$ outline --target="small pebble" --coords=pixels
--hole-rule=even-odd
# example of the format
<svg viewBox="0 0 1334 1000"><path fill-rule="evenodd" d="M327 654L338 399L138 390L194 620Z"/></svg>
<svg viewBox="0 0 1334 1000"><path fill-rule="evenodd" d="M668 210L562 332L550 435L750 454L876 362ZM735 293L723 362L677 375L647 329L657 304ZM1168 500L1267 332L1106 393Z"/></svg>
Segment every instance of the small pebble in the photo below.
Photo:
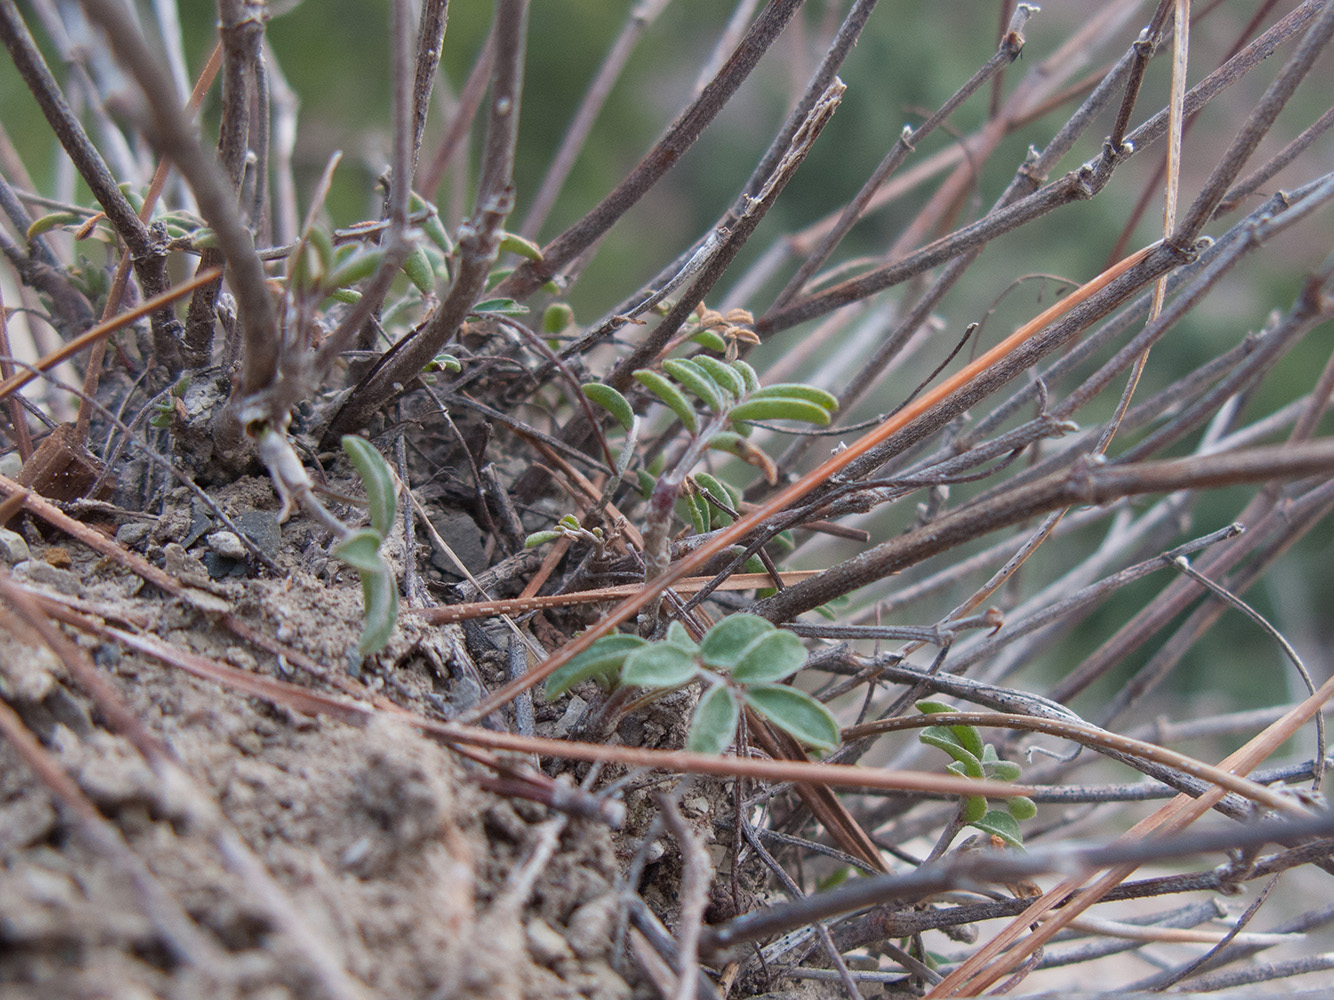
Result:
<svg viewBox="0 0 1334 1000"><path fill-rule="evenodd" d="M240 537L231 531L222 530L207 534L206 541L210 548L219 555L231 559L242 560L246 558L247 550Z"/></svg>
<svg viewBox="0 0 1334 1000"><path fill-rule="evenodd" d="M9 529L0 529L0 558L10 566L27 560L30 555L28 545L21 535Z"/></svg>

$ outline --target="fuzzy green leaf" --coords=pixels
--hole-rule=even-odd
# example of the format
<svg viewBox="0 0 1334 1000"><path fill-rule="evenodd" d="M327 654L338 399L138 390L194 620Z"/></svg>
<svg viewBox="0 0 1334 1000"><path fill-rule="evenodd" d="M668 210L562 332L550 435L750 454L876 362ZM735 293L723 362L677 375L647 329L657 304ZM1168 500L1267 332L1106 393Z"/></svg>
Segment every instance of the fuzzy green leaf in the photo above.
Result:
<svg viewBox="0 0 1334 1000"><path fill-rule="evenodd" d="M821 425L828 425L830 421L829 411L814 403L793 397L772 397L757 399L753 397L731 409L730 415L733 420L768 420L779 419L800 421Z"/></svg>
<svg viewBox="0 0 1334 1000"><path fill-rule="evenodd" d="M372 529L366 528L354 532L332 550L334 556L359 571L373 573L385 570L386 565L379 552L383 537Z"/></svg>
<svg viewBox="0 0 1334 1000"><path fill-rule="evenodd" d="M694 657L691 653L672 643L655 643L631 652L624 662L621 672L621 683L650 688L673 688L687 683L694 678L699 669Z"/></svg>
<svg viewBox="0 0 1334 1000"><path fill-rule="evenodd" d="M425 212L426 216L417 223L430 240L438 246L441 251L447 254L453 251L453 246L447 232L440 219L437 207L415 191L410 193L410 209L413 215Z"/></svg>
<svg viewBox="0 0 1334 1000"><path fill-rule="evenodd" d="M735 501L731 494L721 482L707 473L699 473L694 476L696 484L706 490L716 499L731 506L735 506ZM722 526L732 523L733 517L706 500L710 511L710 524Z"/></svg>
<svg viewBox="0 0 1334 1000"><path fill-rule="evenodd" d="M428 255L423 247L417 246L408 254L402 265L402 269L412 283L423 296L429 296L434 293L435 277Z"/></svg>
<svg viewBox="0 0 1334 1000"><path fill-rule="evenodd" d="M825 390L810 385L799 383L777 383L751 391L750 399L783 398L800 399L817 405L830 412L837 410L838 406L837 398Z"/></svg>
<svg viewBox="0 0 1334 1000"><path fill-rule="evenodd" d="M328 291L345 287L369 277L377 270L384 258L384 251L378 248L370 248L348 255L334 265L324 278L323 287Z"/></svg>
<svg viewBox="0 0 1334 1000"><path fill-rule="evenodd" d="M734 681L741 684L774 683L785 680L804 666L807 656L806 650L799 638L790 632L777 630L760 637L749 645L731 672Z"/></svg>
<svg viewBox="0 0 1334 1000"><path fill-rule="evenodd" d="M632 377L656 396L675 413L687 430L693 435L698 432L698 421L692 405L681 391L660 373L646 369L634 371Z"/></svg>
<svg viewBox="0 0 1334 1000"><path fill-rule="evenodd" d="M757 616L743 613L728 616L710 629L701 640L701 654L706 665L725 671L729 670L739 662L751 643L775 630L773 624Z"/></svg>
<svg viewBox="0 0 1334 1000"><path fill-rule="evenodd" d="M588 383L581 386L581 390L587 399L606 410L616 419L628 433L634 423L634 414L631 405L621 393L612 387L599 383Z"/></svg>
<svg viewBox="0 0 1334 1000"><path fill-rule="evenodd" d="M696 492L683 498L687 516L695 533L700 536L709 530L711 521L710 509L706 500Z"/></svg>
<svg viewBox="0 0 1334 1000"><path fill-rule="evenodd" d="M532 533L525 538L523 546L526 549L534 548L565 536L563 532L554 530L545 530Z"/></svg>
<svg viewBox="0 0 1334 1000"><path fill-rule="evenodd" d="M735 401L741 399L747 391L745 382L741 375L733 369L730 365L706 355L697 355L690 360L707 374L713 382L728 392Z"/></svg>
<svg viewBox="0 0 1334 1000"><path fill-rule="evenodd" d="M1004 781L1015 781L1022 775L1022 767L1017 763L1002 760L988 761L984 759L982 763L985 774L988 778Z"/></svg>
<svg viewBox="0 0 1334 1000"><path fill-rule="evenodd" d="M1033 800L1024 796L1018 796L1007 799L1005 803L1010 815L1017 821L1025 821L1033 818L1037 812L1037 807Z"/></svg>
<svg viewBox="0 0 1334 1000"><path fill-rule="evenodd" d="M679 621L672 621L669 626L665 637L665 641L693 655L698 652L699 646L690 636L684 625Z"/></svg>
<svg viewBox="0 0 1334 1000"><path fill-rule="evenodd" d="M976 727L964 725L957 725L948 727L956 743L968 752L972 758L980 762L987 760L987 755L980 732ZM952 712L957 709L944 703L931 701L924 701L916 704L920 711L929 714L944 712ZM991 749L991 759L996 759L994 748Z"/></svg>
<svg viewBox="0 0 1334 1000"><path fill-rule="evenodd" d="M543 258L540 247L535 243L523 237L506 231L502 231L499 246L500 252L510 252L539 263Z"/></svg>
<svg viewBox="0 0 1334 1000"><path fill-rule="evenodd" d="M1016 821L1008 811L993 809L988 811L981 819L972 822L971 825L985 833L1001 837L1004 841L1012 846L1021 847L1023 842L1022 833Z"/></svg>
<svg viewBox="0 0 1334 1000"><path fill-rule="evenodd" d="M663 369L715 413L721 412L726 405L723 391L701 367L688 359L669 359L663 362Z"/></svg>
<svg viewBox="0 0 1334 1000"><path fill-rule="evenodd" d="M721 354L725 354L727 345L725 339L713 330L703 330L691 336L690 340L700 345L706 349Z"/></svg>
<svg viewBox="0 0 1334 1000"><path fill-rule="evenodd" d="M556 670L546 681L546 698L552 700L564 693L576 684L593 677L606 678L618 673L626 657L634 650L648 646L647 640L633 635L615 634L599 638L590 647Z"/></svg>
<svg viewBox="0 0 1334 1000"><path fill-rule="evenodd" d="M573 323L573 310L567 303L553 303L544 310L541 324L542 332L548 335L557 334L563 331Z"/></svg>
<svg viewBox="0 0 1334 1000"><path fill-rule="evenodd" d="M973 824L983 819L987 812L987 799L982 796L969 796L964 799L963 810L963 819L965 824Z"/></svg>
<svg viewBox="0 0 1334 1000"><path fill-rule="evenodd" d="M841 733L837 722L825 706L805 693L784 685L758 684L745 688L746 703L773 723L807 746L824 751L832 751L838 747Z"/></svg>
<svg viewBox="0 0 1334 1000"><path fill-rule="evenodd" d="M398 595L397 584L386 566L381 572L361 573L364 607L364 623L358 646L358 653L363 656L373 655L383 649L392 634L396 620L398 607Z"/></svg>
<svg viewBox="0 0 1334 1000"><path fill-rule="evenodd" d="M477 303L469 310L470 314L479 315L521 316L531 312L528 307L508 298L496 298L481 301Z"/></svg>
<svg viewBox="0 0 1334 1000"><path fill-rule="evenodd" d="M371 526L382 538L387 537L392 527L397 502L396 483L390 467L375 447L363 438L347 434L342 439L342 446L359 474L367 494Z"/></svg>
<svg viewBox="0 0 1334 1000"><path fill-rule="evenodd" d="M705 693L696 708L685 746L686 750L699 753L718 754L723 752L733 740L740 716L740 706L730 688L725 684L718 684Z"/></svg>
<svg viewBox="0 0 1334 1000"><path fill-rule="evenodd" d="M79 222L81 218L78 214L65 211L59 211L44 215L33 221L25 232L26 239L30 241L39 236L53 229Z"/></svg>
<svg viewBox="0 0 1334 1000"><path fill-rule="evenodd" d="M753 367L743 360L737 359L732 362L731 366L741 377L748 393L754 393L760 389L760 382L758 376Z"/></svg>
<svg viewBox="0 0 1334 1000"><path fill-rule="evenodd" d="M939 726L932 726L923 730L919 735L919 740L927 745L934 746L944 751L965 767L970 777L979 778L983 776L982 765L976 756L959 743L951 729Z"/></svg>

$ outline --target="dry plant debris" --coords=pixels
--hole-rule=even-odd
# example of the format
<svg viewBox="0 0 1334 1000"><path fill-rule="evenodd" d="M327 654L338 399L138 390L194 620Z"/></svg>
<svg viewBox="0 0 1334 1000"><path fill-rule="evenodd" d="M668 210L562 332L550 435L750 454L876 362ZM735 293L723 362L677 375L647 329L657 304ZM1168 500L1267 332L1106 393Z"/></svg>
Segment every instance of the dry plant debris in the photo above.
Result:
<svg viewBox="0 0 1334 1000"><path fill-rule="evenodd" d="M1334 506L1332 283L1329 75L1334 2L992 4L962 32L943 12L859 0L563 5L495 0L488 25L448 1L205 5L0 3L5 106L0 112L0 410L0 991L7 997L946 997L1081 988L1093 997L1296 989L1329 979L1334 817L1324 801L1329 515ZM364 94L299 92L312 46L346 16L366 30L354 58ZM567 131L540 139L557 100Z"/></svg>

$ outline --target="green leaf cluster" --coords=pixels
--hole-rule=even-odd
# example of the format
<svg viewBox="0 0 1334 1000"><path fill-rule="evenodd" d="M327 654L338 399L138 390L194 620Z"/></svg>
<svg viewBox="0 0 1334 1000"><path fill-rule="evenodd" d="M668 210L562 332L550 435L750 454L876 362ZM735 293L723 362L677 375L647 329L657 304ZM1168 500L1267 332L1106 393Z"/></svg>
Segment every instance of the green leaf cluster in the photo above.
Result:
<svg viewBox="0 0 1334 1000"><path fill-rule="evenodd" d="M944 751L953 758L946 770L963 777L1013 782L1021 776L1022 770L1020 764L1000 759L993 745L983 742L979 728L969 725L929 726L918 736L921 742ZM1006 798L1004 809L992 809L983 795L966 797L963 806L965 823L987 834L999 836L1011 846L1022 847L1022 835L1018 822L1032 818L1036 813L1036 806L1031 799L1022 796ZM953 707L941 702L925 701L917 703L918 710L928 714L956 711Z"/></svg>
<svg viewBox="0 0 1334 1000"><path fill-rule="evenodd" d="M376 449L365 439L349 435L342 438L342 445L362 481L367 494L371 526L351 533L334 548L333 554L359 572L363 590L364 616L363 629L358 645L358 653L364 657L379 652L388 642L396 621L398 606L397 584L392 571L381 552L381 546L392 528L397 502L396 482L388 464Z"/></svg>
<svg viewBox="0 0 1334 1000"><path fill-rule="evenodd" d="M708 430L721 438L719 446L731 443L731 435L749 435L749 422L755 420L786 419L827 426L837 406L837 399L825 390L799 383L786 383L762 387L753 368L742 359L727 362L705 354L698 354L690 358L669 359L663 362L661 372L644 368L633 373L633 378L671 410L692 435L701 434L701 421L695 404L702 404L712 418ZM616 389L592 382L581 387L585 396L611 413L626 428L632 409L629 402Z"/></svg>
<svg viewBox="0 0 1334 1000"><path fill-rule="evenodd" d="M547 678L546 695L551 700L581 681L595 679L607 687L632 686L665 693L699 680L705 687L691 724L685 748L694 752L721 753L733 741L743 708L748 706L807 746L824 751L836 749L841 735L836 721L823 705L805 693L782 683L804 666L807 652L797 637L752 614L734 614L720 621L695 643L680 622L672 622L664 639L653 643L634 635L617 634L603 637Z"/></svg>

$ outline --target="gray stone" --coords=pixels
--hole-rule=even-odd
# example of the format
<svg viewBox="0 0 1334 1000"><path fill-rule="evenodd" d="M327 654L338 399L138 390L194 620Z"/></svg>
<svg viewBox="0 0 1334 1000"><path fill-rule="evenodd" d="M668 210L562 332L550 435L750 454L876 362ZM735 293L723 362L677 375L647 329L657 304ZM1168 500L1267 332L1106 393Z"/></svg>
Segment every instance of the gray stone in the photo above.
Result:
<svg viewBox="0 0 1334 1000"><path fill-rule="evenodd" d="M0 559L11 565L19 563L30 558L30 554L27 543L18 533L8 529L0 529Z"/></svg>

